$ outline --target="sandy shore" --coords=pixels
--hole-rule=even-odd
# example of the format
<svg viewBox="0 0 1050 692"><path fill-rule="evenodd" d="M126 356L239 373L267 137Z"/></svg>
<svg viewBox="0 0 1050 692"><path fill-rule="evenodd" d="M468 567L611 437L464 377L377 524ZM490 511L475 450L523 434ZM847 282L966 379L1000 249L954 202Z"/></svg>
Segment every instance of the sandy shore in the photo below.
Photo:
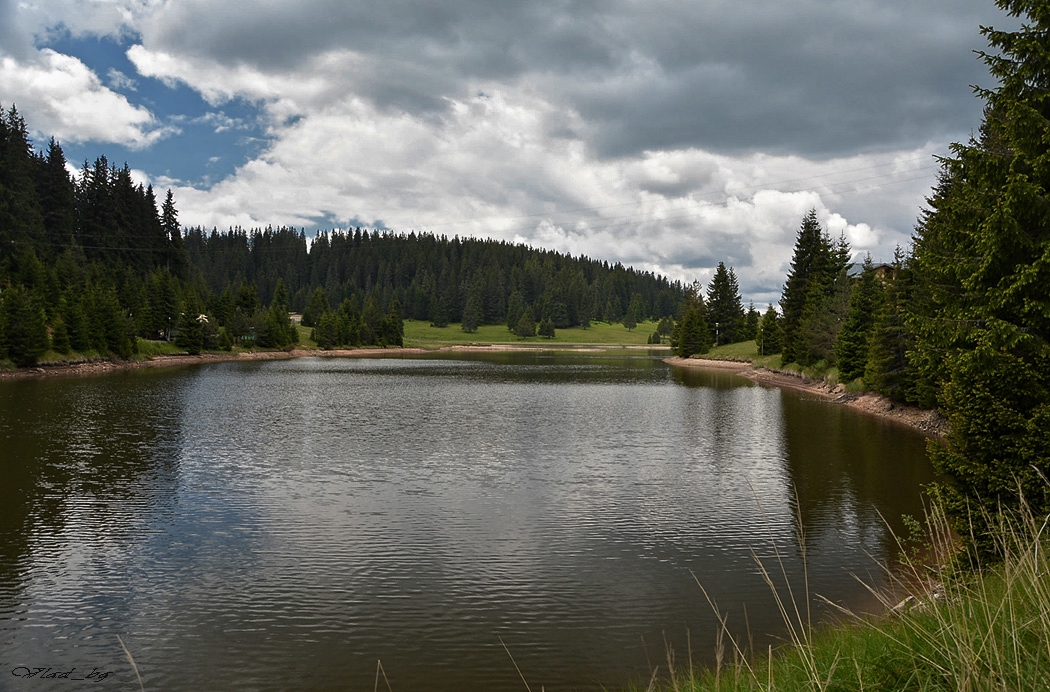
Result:
<svg viewBox="0 0 1050 692"><path fill-rule="evenodd" d="M908 426L934 438L942 438L947 432L946 420L939 413L893 402L887 398L873 393L851 394L841 384L833 388L823 381L811 380L797 373L752 367L751 363L708 359L671 357L664 361L675 367L684 367L726 370L765 386L794 389L822 399Z"/></svg>

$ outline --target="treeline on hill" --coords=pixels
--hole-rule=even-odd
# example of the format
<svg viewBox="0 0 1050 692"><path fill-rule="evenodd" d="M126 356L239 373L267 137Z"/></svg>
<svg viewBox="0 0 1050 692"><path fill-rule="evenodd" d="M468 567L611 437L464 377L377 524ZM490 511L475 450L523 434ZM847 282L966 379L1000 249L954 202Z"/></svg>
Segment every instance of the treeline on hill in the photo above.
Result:
<svg viewBox="0 0 1050 692"><path fill-rule="evenodd" d="M290 229L206 231L193 227L184 234L185 249L196 278L220 306L228 304L242 283L253 284L265 296L282 280L291 296L291 307L302 314L303 326L315 327L320 346L345 344L346 326L360 310L385 311L393 304L404 318L428 321L440 328L456 322L469 333L486 324L506 324L511 331L523 337L564 328L590 325L591 321L634 322L673 315L686 292L681 285L649 272L500 241L361 230L321 232L309 244L303 232Z"/></svg>
<svg viewBox="0 0 1050 692"><path fill-rule="evenodd" d="M34 152L25 123L13 105L0 116L0 356L20 366L33 365L46 350L131 357L139 339L171 339L191 352L243 344L272 348L288 348L299 339L288 312L300 312L322 347L403 344L403 317L426 320L440 326L459 321L468 332L483 324L505 324L520 336L552 335L555 328L589 325L592 320L635 322L674 315L686 292L680 284L632 268L494 241L358 230L321 233L309 243L304 233L290 228L217 231L181 229L171 191L160 205L151 186L136 185L127 166L115 168L103 156L71 177L60 145L52 138L45 152Z"/></svg>

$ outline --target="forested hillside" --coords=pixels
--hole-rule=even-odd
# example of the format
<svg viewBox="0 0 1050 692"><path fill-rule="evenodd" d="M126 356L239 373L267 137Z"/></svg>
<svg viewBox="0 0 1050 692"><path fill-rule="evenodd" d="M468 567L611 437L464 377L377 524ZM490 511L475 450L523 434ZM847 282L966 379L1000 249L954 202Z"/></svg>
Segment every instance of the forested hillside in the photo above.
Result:
<svg viewBox="0 0 1050 692"><path fill-rule="evenodd" d="M592 320L634 321L673 316L687 293L681 284L627 267L504 242L361 230L326 232L308 240L303 231L287 228L210 230L181 228L171 191L160 205L151 186L136 185L127 166L117 168L101 157L71 177L60 145L52 139L42 153L34 149L25 123L12 105L0 119L0 357L29 366L47 351L128 358L137 350L137 339L172 339L191 352L236 345L287 348L299 338L287 313L302 312L304 325L318 327L321 346L401 345L403 317L430 321L440 326L455 322L468 331L480 325L506 323L513 332L526 324L549 329L588 325Z"/></svg>

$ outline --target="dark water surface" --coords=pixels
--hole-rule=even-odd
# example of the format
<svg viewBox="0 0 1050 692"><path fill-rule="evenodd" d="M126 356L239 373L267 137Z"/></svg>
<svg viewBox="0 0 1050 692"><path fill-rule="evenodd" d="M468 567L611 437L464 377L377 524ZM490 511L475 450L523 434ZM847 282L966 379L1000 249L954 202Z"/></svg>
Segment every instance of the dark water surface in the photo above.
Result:
<svg viewBox="0 0 1050 692"><path fill-rule="evenodd" d="M679 663L710 661L717 622L693 576L702 583L739 633L748 625L758 647L782 634L782 622L754 560L756 554L779 574L776 553L800 596L804 588L797 515L805 528L810 590L835 602L863 606L866 592L852 574L880 583L875 561L896 554L880 514L896 526L902 513L921 515L920 486L933 480L922 438L908 430L788 391L764 388L725 373L672 370L651 354L498 354L422 359L308 359L131 372L103 377L0 383L0 690L139 689L117 636L130 649L147 690L373 690L381 661L379 688L397 691L525 690L515 662L533 690L599 689L647 679L671 646ZM73 678L111 671L102 683L19 677L44 666Z"/></svg>

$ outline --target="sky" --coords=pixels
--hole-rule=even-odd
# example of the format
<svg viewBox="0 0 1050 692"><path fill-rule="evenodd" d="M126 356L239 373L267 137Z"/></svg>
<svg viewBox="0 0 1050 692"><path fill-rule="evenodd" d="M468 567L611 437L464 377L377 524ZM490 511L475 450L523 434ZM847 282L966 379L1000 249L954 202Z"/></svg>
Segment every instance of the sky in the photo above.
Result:
<svg viewBox="0 0 1050 692"><path fill-rule="evenodd" d="M221 229L289 225L306 231L358 227L494 238L618 263L706 286L720 261L735 269L743 298L761 307L779 299L801 219L812 208L832 237L846 236L857 257L889 262L897 245L905 248L951 143L968 141L981 123L982 104L971 88L995 86L976 52L987 47L979 26L1016 27L990 0L299 0L0 0L0 106L17 105L41 150L54 135L77 170L101 154L161 191L172 189L182 225Z"/></svg>

